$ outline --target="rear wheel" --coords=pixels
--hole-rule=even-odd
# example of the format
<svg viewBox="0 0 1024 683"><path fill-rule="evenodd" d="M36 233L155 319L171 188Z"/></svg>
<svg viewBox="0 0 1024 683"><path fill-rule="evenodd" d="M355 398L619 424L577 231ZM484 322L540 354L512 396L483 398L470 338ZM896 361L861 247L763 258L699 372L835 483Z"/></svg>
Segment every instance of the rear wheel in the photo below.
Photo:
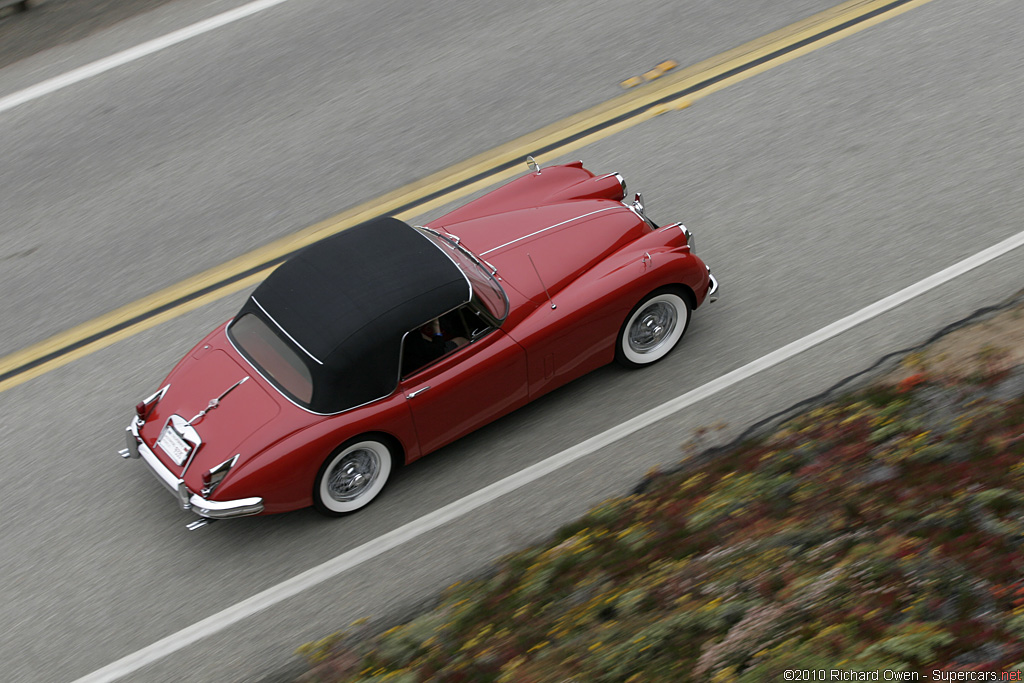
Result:
<svg viewBox="0 0 1024 683"><path fill-rule="evenodd" d="M621 365L632 368L642 367L661 360L675 347L684 334L689 323L691 308L685 294L676 289L661 289L649 294L632 310L620 330L617 340L615 358Z"/></svg>
<svg viewBox="0 0 1024 683"><path fill-rule="evenodd" d="M314 506L318 512L328 516L342 516L362 509L375 499L389 480L394 464L392 448L381 438L368 436L354 439L341 446L322 465L316 479L313 492Z"/></svg>

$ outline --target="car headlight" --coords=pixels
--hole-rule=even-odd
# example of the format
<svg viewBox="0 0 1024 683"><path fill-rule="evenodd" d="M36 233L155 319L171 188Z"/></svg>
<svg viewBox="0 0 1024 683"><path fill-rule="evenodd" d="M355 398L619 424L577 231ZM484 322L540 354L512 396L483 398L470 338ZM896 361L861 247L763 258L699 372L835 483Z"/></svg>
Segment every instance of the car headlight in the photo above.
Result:
<svg viewBox="0 0 1024 683"><path fill-rule="evenodd" d="M241 455L236 453L236 455L214 467L202 474L203 487L200 494L205 498L210 496L215 489L224 478Z"/></svg>
<svg viewBox="0 0 1024 683"><path fill-rule="evenodd" d="M621 199L624 199L628 194L627 185L625 180L623 176L618 173L613 174L619 182L622 191L622 195Z"/></svg>

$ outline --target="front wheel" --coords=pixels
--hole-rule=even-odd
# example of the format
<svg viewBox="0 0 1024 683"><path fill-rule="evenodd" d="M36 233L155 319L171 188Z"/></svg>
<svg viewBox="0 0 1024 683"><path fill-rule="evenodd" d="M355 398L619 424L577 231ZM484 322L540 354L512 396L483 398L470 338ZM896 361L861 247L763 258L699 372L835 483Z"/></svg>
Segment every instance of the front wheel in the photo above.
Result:
<svg viewBox="0 0 1024 683"><path fill-rule="evenodd" d="M313 492L314 506L318 512L328 516L341 516L360 510L374 500L387 483L393 468L393 456L391 448L381 440L373 437L361 437L346 443L325 460L316 478Z"/></svg>
<svg viewBox="0 0 1024 683"><path fill-rule="evenodd" d="M617 338L615 358L618 363L629 368L643 367L662 359L673 349L682 337L689 323L691 308L689 303L681 292L663 289L649 294L632 310L623 325Z"/></svg>

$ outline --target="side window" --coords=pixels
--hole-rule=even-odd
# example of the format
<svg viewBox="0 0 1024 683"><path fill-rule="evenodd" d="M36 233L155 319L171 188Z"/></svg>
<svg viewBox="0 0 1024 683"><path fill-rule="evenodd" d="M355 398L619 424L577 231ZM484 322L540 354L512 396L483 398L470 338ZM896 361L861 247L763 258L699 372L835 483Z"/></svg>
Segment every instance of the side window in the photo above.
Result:
<svg viewBox="0 0 1024 683"><path fill-rule="evenodd" d="M493 328L491 324L484 319L468 304L454 311L459 314L463 326L464 336L471 341L484 335Z"/></svg>
<svg viewBox="0 0 1024 683"><path fill-rule="evenodd" d="M402 350L402 377L405 378L484 335L493 328L489 323L472 308L471 304L466 304L435 319L416 329L412 330L405 335Z"/></svg>

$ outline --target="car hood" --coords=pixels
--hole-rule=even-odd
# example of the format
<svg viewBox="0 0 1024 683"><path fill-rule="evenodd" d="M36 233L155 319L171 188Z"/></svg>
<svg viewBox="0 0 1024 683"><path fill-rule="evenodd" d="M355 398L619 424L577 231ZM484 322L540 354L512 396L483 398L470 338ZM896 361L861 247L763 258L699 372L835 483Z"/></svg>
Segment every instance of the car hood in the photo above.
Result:
<svg viewBox="0 0 1024 683"><path fill-rule="evenodd" d="M262 386L251 369L244 366L224 350L205 346L196 349L179 364L167 379L168 388L144 427L143 434L149 444L155 444L160 432L173 414L189 422L202 441L188 470L190 475L203 472L240 452L243 442L267 427L281 411L279 401ZM159 446L155 445L154 450L177 475L183 467L174 465ZM216 406L210 406L216 398Z"/></svg>
<svg viewBox="0 0 1024 683"><path fill-rule="evenodd" d="M508 212L447 225L430 225L458 236L467 247L498 270L500 276L525 296L535 301L546 299L545 286L552 296L602 259L642 235L646 227L636 214L620 202L609 200L570 201L569 202Z"/></svg>

